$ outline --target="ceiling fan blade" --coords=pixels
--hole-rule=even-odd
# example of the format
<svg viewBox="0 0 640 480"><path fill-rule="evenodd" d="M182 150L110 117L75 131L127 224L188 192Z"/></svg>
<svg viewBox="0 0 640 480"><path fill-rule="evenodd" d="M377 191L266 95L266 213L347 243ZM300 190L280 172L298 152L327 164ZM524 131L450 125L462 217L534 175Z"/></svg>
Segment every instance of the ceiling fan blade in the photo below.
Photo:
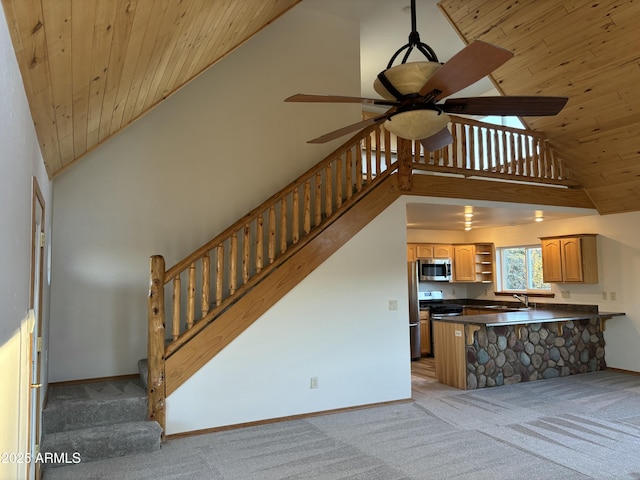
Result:
<svg viewBox="0 0 640 480"><path fill-rule="evenodd" d="M387 113L343 127L334 131L328 133L317 138L311 140L306 143L325 143L338 138L347 134L354 131L359 130L384 120L389 116L390 112Z"/></svg>
<svg viewBox="0 0 640 480"><path fill-rule="evenodd" d="M455 98L446 100L441 106L445 112L452 113L476 115L529 116L550 116L558 114L568 101L567 97L522 96L521 96L501 96L497 97L485 97Z"/></svg>
<svg viewBox="0 0 640 480"><path fill-rule="evenodd" d="M452 143L453 142L453 138L448 128L444 126L444 128L435 134L429 137L420 140L421 143L426 152L432 152Z"/></svg>
<svg viewBox="0 0 640 480"><path fill-rule="evenodd" d="M383 105L390 106L399 104L399 102L392 100L375 99L369 98L344 96L330 95L297 94L283 100L287 102L324 103L353 103L375 105Z"/></svg>
<svg viewBox="0 0 640 480"><path fill-rule="evenodd" d="M514 54L508 50L482 41L476 40L455 55L440 68L426 83L419 92L420 96L425 96L436 90L441 92L434 97L434 99L443 98L453 94L472 84L486 76L510 59Z"/></svg>

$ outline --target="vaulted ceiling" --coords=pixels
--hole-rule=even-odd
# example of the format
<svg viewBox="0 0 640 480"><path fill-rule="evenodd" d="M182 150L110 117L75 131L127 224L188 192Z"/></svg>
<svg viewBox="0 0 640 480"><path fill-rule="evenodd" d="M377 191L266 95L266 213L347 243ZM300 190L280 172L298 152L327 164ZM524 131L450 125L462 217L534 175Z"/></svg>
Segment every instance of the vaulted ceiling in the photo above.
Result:
<svg viewBox="0 0 640 480"><path fill-rule="evenodd" d="M302 0L2 0L30 105L47 171L51 178L150 109ZM557 95L571 97L565 109L556 117L523 118L528 127L546 134L602 214L640 210L640 88L640 3L635 0L608 0L588 2L581 0L441 0L440 8L466 44L478 38L511 50L516 56L493 73L494 84L505 95Z"/></svg>
<svg viewBox="0 0 640 480"><path fill-rule="evenodd" d="M640 210L640 82L640 2L632 0L612 0L594 1L574 0L559 2L552 0L441 0L440 7L466 43L479 39L511 50L516 55L492 74L498 90L507 95L557 95L570 97L567 106L556 116L523 119L528 127L544 133L560 154L601 213L609 213Z"/></svg>
<svg viewBox="0 0 640 480"><path fill-rule="evenodd" d="M138 118L251 37L301 0L1 0L23 79L47 172L52 177L104 141Z"/></svg>

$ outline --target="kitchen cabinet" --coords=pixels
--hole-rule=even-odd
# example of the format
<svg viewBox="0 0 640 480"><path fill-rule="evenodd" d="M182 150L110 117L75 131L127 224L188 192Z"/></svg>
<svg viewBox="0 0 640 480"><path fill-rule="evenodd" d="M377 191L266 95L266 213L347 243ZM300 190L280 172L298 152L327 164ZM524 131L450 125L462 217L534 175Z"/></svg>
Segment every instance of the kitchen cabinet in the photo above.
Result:
<svg viewBox="0 0 640 480"><path fill-rule="evenodd" d="M416 245L414 244L407 244L407 261L410 262L416 261L417 258L416 253Z"/></svg>
<svg viewBox="0 0 640 480"><path fill-rule="evenodd" d="M543 281L547 283L598 283L596 234L581 234L577 235L554 237L547 237L541 238L541 244L543 271Z"/></svg>
<svg viewBox="0 0 640 480"><path fill-rule="evenodd" d="M420 313L420 332L421 354L423 356L432 355L432 349L431 331L430 324L430 314L429 310L421 310Z"/></svg>
<svg viewBox="0 0 640 480"><path fill-rule="evenodd" d="M486 243L484 244L475 244L475 268L476 282L483 283L494 283L495 260L494 245L491 243Z"/></svg>
<svg viewBox="0 0 640 480"><path fill-rule="evenodd" d="M434 244L416 244L416 252L417 258L423 258L446 259L452 257L452 245Z"/></svg>
<svg viewBox="0 0 640 480"><path fill-rule="evenodd" d="M433 326L434 344L436 363L436 377L440 383L462 389L466 389L466 360L465 329L463 324L453 323L438 321L434 321Z"/></svg>
<svg viewBox="0 0 640 480"><path fill-rule="evenodd" d="M457 282L476 282L476 270L475 245L470 244L468 245L454 245L453 248L454 255L452 268L453 272L453 277L452 281Z"/></svg>

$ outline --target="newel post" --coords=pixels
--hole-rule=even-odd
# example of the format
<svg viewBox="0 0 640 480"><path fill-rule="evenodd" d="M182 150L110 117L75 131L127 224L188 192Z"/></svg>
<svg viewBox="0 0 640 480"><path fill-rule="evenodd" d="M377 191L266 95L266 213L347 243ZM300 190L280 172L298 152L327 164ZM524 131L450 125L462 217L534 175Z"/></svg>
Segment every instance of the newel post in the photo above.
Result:
<svg viewBox="0 0 640 480"><path fill-rule="evenodd" d="M399 137L397 139L398 171L398 186L400 191L411 191L412 162L413 152L412 153L413 141Z"/></svg>
<svg viewBox="0 0 640 480"><path fill-rule="evenodd" d="M148 384L147 388L148 398L148 419L157 421L163 429L162 437L164 438L165 424L165 366L164 362L165 346L165 324L164 291L165 262L163 256L155 255L150 258L150 281L148 301Z"/></svg>

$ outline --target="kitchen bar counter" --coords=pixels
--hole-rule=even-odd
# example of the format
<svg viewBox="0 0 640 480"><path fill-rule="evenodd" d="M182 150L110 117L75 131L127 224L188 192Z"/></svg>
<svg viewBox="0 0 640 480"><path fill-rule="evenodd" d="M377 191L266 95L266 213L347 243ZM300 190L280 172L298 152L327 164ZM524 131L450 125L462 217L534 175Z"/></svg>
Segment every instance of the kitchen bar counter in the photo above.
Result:
<svg viewBox="0 0 640 480"><path fill-rule="evenodd" d="M488 308L488 314L433 317L436 366L436 375L441 383L464 389L473 389L596 371L605 368L603 331L605 320L625 313L559 309L526 309L494 313Z"/></svg>

